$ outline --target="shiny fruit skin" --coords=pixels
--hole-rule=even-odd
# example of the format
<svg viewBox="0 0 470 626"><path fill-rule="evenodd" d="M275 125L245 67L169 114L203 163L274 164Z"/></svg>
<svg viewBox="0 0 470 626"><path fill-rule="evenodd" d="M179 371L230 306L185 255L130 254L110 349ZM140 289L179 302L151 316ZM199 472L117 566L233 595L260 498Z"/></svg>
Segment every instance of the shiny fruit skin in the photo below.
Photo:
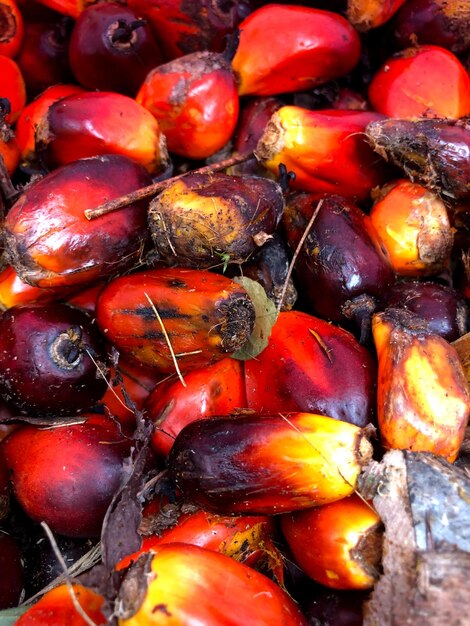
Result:
<svg viewBox="0 0 470 626"><path fill-rule="evenodd" d="M236 410L247 406L242 362L231 358L225 358L209 366L196 369L185 376L186 387L182 386L180 381L172 379L163 382L155 387L145 403L145 410L147 415L154 423L155 428L152 438L152 448L162 459L167 457L175 438L185 425L197 419L214 415L227 415Z"/></svg>
<svg viewBox="0 0 470 626"><path fill-rule="evenodd" d="M302 411L322 414L360 426L366 426L375 416L375 406L376 366L369 352L348 332L311 315L297 311L281 312L272 330L268 346L257 358L244 362L248 407L260 413L271 413L289 411Z"/></svg>
<svg viewBox="0 0 470 626"><path fill-rule="evenodd" d="M60 295L51 289L43 289L32 286L21 280L16 272L11 266L7 266L4 270L0 272L0 310L5 310L17 305L21 305L39 302L50 302L58 299Z"/></svg>
<svg viewBox="0 0 470 626"><path fill-rule="evenodd" d="M275 415L258 415L254 414L200 419L188 424L177 436L168 459L169 474L182 494L198 505L221 514L273 514L303 509L335 501L353 493L362 466L370 459L372 448L363 429L351 424L328 417L306 413L279 413Z"/></svg>
<svg viewBox="0 0 470 626"><path fill-rule="evenodd" d="M91 322L91 318L83 312L61 303L19 305L9 309L0 316L0 388L3 398L15 405L21 413L31 415L53 414L57 415L78 413L91 407L102 397L107 387L106 380L98 373L96 363L100 363L103 372L104 351L101 337Z"/></svg>
<svg viewBox="0 0 470 626"><path fill-rule="evenodd" d="M278 586L265 576L226 556L197 546L175 543L162 546L151 557L149 565L142 571L128 574L121 589L122 607L133 606L127 615L118 617L119 626L185 625L200 624L209 626L307 626L305 619L292 599ZM134 584L143 585L148 584L142 603L137 608L133 594Z"/></svg>
<svg viewBox="0 0 470 626"><path fill-rule="evenodd" d="M305 90L347 74L355 67L359 60L361 46L358 34L345 18L332 12L298 6L285 6L278 4L270 4L256 10L240 24L240 41L232 65L235 72L239 77L239 95L273 95L288 92Z"/></svg>
<svg viewBox="0 0 470 626"><path fill-rule="evenodd" d="M36 148L51 166L59 166L71 163L79 159L101 155L119 154L129 158L146 168L149 173L158 172L166 166L168 156L164 138L157 122L149 112L130 97L112 92L85 92L63 98L51 104L46 113L39 123L35 134Z"/></svg>
<svg viewBox="0 0 470 626"><path fill-rule="evenodd" d="M149 175L143 167L120 155L108 155L80 160L55 170L27 188L8 214L5 224L6 237L11 263L22 280L39 287L69 287L75 285L83 286L108 277L137 263L148 238L145 203L137 203L93 221L88 221L83 213L86 208L93 208L108 200L147 185L150 181Z"/></svg>
<svg viewBox="0 0 470 626"><path fill-rule="evenodd" d="M20 69L17 63L12 59L7 56L0 54L0 99L6 98L9 102L10 107L10 111L6 116L7 123L12 124L17 120L26 103L26 86Z"/></svg>
<svg viewBox="0 0 470 626"><path fill-rule="evenodd" d="M127 357L166 373L175 373L175 358L182 372L208 365L239 349L247 340L253 328L255 314L253 305L245 290L236 283L225 277L205 270L196 270L181 268L151 270L117 278L110 283L100 295L97 308L97 322L101 331L114 346ZM168 345L173 347L174 359Z"/></svg>
<svg viewBox="0 0 470 626"><path fill-rule="evenodd" d="M130 444L124 438L115 422L105 416L88 414L84 423L68 425L47 429L34 426L24 426L12 433L3 443L6 461L10 471L14 494L25 512L36 522L45 521L54 532L71 537L98 537L106 511L123 478L123 462L128 453Z"/></svg>
<svg viewBox="0 0 470 626"><path fill-rule="evenodd" d="M368 89L369 100L375 110L392 118L407 119L416 119L425 115L437 117L457 119L470 114L470 77L457 57L449 51L438 46L425 45L409 48L396 54L386 61L385 65L374 75Z"/></svg>
<svg viewBox="0 0 470 626"><path fill-rule="evenodd" d="M23 42L24 30L24 23L22 14L15 0L1 0L0 5L0 22L2 25L2 31L0 34L0 55L4 55L13 58L16 56Z"/></svg>
<svg viewBox="0 0 470 626"><path fill-rule="evenodd" d="M116 2L109 2L102 4L94 4L88 7L82 12L74 25L70 41L69 54L70 65L77 81L89 90L112 91L135 97L148 72L162 62L160 49L148 23L142 22L137 25L141 16L128 7Z"/></svg>
<svg viewBox="0 0 470 626"><path fill-rule="evenodd" d="M86 626L87 622L78 612L74 606L69 588L65 583L49 591L34 604L15 622L15 626L57 626L61 625L74 626ZM78 584L74 584L74 592L81 607L88 616L97 625L104 625L107 621L100 608L104 605L104 598L91 590Z"/></svg>
<svg viewBox="0 0 470 626"><path fill-rule="evenodd" d="M236 83L230 64L222 54L209 52L198 52L173 60L150 71L137 94L136 101L153 114L166 138L168 150L172 153L191 159L205 159L221 149L229 140L236 126L239 110L239 101Z"/></svg>

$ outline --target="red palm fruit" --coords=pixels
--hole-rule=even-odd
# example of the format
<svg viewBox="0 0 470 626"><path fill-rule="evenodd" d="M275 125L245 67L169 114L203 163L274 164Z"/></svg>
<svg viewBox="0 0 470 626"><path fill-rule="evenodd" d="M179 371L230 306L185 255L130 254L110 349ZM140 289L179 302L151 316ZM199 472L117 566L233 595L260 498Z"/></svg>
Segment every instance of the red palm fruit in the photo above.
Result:
<svg viewBox="0 0 470 626"><path fill-rule="evenodd" d="M222 173L201 174L189 173L166 187L150 204L148 214L149 227L155 247L161 260L165 263L208 268L221 263L242 263L259 249L259 243L275 232L284 211L284 197L281 185L269 179L250 176L232 176Z"/></svg>
<svg viewBox="0 0 470 626"><path fill-rule="evenodd" d="M102 4L95 4L88 7L81 13L73 28L69 51L70 66L77 81L90 90L114 91L134 97L143 82L148 72L162 62L161 52L149 25L132 9L117 2L109 2Z"/></svg>
<svg viewBox="0 0 470 626"><path fill-rule="evenodd" d="M364 429L329 417L306 413L279 413L275 415L241 415L233 417L217 417L198 420L187 425L176 438L168 459L169 474L184 496L200 506L224 515L238 513L269 515L303 509L335 501L347 496L354 491L358 476L371 457L372 449Z"/></svg>
<svg viewBox="0 0 470 626"><path fill-rule="evenodd" d="M379 517L372 507L354 493L348 497L326 505L292 513L281 516L281 529L297 563L307 575L320 584L337 589L370 589L378 580L383 530Z"/></svg>
<svg viewBox="0 0 470 626"><path fill-rule="evenodd" d="M267 577L224 555L196 546L179 543L160 546L155 554L151 554L141 563L137 563L127 574L118 598L118 626L137 626L165 624L201 624L211 626L308 626L297 606L287 593ZM135 589L146 591L136 596Z"/></svg>
<svg viewBox="0 0 470 626"><path fill-rule="evenodd" d="M397 275L416 277L437 274L446 268L450 260L453 241L453 233L446 208L443 202L436 194L417 183L405 179L401 179L375 192L376 201L370 213L370 219L383 246L387 251L393 269Z"/></svg>
<svg viewBox="0 0 470 626"><path fill-rule="evenodd" d="M461 446L470 413L470 396L463 368L456 351L446 340L429 330L425 321L406 310L390 308L373 316L373 332L378 358L377 412L380 436L384 447L430 452L445 457L452 463L455 459Z"/></svg>
<svg viewBox="0 0 470 626"><path fill-rule="evenodd" d="M23 18L20 10L15 0L1 0L0 5L0 21L1 25L0 38L0 55L4 55L12 58L16 56L23 42L24 30Z"/></svg>
<svg viewBox="0 0 470 626"><path fill-rule="evenodd" d="M236 410L247 406L242 363L232 358L225 358L209 366L200 368L188 373L185 377L186 386L182 387L180 380L169 379L156 386L145 403L145 410L148 417L154 422L155 428L152 438L152 446L155 452L161 457L166 458L173 444L174 439L185 425L197 419L215 415L228 415Z"/></svg>
<svg viewBox="0 0 470 626"><path fill-rule="evenodd" d="M195 0L188 2L181 0L128 0L127 5L140 16L146 18L156 35L166 59L171 60L193 52L209 50L215 52L222 52L226 44L226 36L234 31L238 25L251 11L251 0Z"/></svg>
<svg viewBox="0 0 470 626"><path fill-rule="evenodd" d="M264 516L222 516L200 510L193 513L184 513L179 516L174 526L164 530L160 533L144 537L141 548L138 552L126 557L116 566L117 570L124 569L136 561L141 554L152 551L155 547L170 543L182 543L194 545L224 554L255 569L260 566L266 566L272 570L278 582L282 582L283 578L282 557L273 540L275 535L275 525L272 517Z"/></svg>
<svg viewBox="0 0 470 626"><path fill-rule="evenodd" d="M98 297L105 285L104 281L87 288L80 290L77 294L74 289L74 294L66 299L67 303L76 308L78 308L94 316Z"/></svg>
<svg viewBox="0 0 470 626"><path fill-rule="evenodd" d="M111 419L102 415L87 414L83 423L76 423L45 429L34 426L24 426L15 431L2 443L16 498L29 517L38 522L45 521L54 532L71 537L99 537L105 513L123 478L123 462L129 452L130 442L122 434L117 424Z"/></svg>
<svg viewBox="0 0 470 626"><path fill-rule="evenodd" d="M470 197L470 163L468 156L470 149L470 124L465 120L424 119L415 121L387 119L369 124L366 129L367 138L377 153L404 170L408 177L441 194L457 200L463 200Z"/></svg>
<svg viewBox="0 0 470 626"><path fill-rule="evenodd" d="M37 302L49 302L58 299L59 295L52 289L44 289L30 285L20 279L16 271L11 266L7 266L4 270L0 272L0 310L5 310L17 305L27 304Z"/></svg>
<svg viewBox="0 0 470 626"><path fill-rule="evenodd" d="M43 118L39 122L36 132L36 148L49 163L55 166L65 165L79 159L106 154L118 154L128 157L143 166L152 174L166 167L168 156L164 138L154 117L143 107L127 96L112 92L85 92L64 98L51 104Z"/></svg>
<svg viewBox="0 0 470 626"><path fill-rule="evenodd" d="M96 0L37 0L42 4L57 12L71 17L77 19L81 13L88 5L93 4ZM102 0L105 2L108 0Z"/></svg>
<svg viewBox="0 0 470 626"><path fill-rule="evenodd" d="M136 422L134 410L128 406L129 401L134 404L137 410L142 410L145 402L152 391L162 378L161 374L154 369L145 367L120 358L118 364L118 373L113 365L110 369L110 384L101 401L110 415L117 419L126 432L133 432Z"/></svg>
<svg viewBox="0 0 470 626"><path fill-rule="evenodd" d="M232 65L239 78L239 95L271 95L295 91L302 91L345 75L355 67L359 60L361 46L359 36L353 27L344 17L332 12L300 6L285 6L278 4L270 4L256 10L240 24L240 41Z"/></svg>
<svg viewBox="0 0 470 626"><path fill-rule="evenodd" d="M4 109L7 113L6 118L7 123L12 124L17 120L26 103L26 89L24 80L20 69L17 63L12 59L6 56L0 54L0 114ZM8 106L3 101L4 99L8 100Z"/></svg>
<svg viewBox="0 0 470 626"><path fill-rule="evenodd" d="M0 156L2 159L10 176L13 175L19 164L20 160L20 150L16 138L12 135L8 137L9 133L5 135L0 127ZM2 139L2 135L4 135L6 139Z"/></svg>
<svg viewBox="0 0 470 626"><path fill-rule="evenodd" d="M112 344L125 356L166 373L174 373L176 362L182 371L203 367L217 361L241 348L249 337L253 329L255 314L254 307L246 292L241 286L227 278L204 270L194 270L182 268L148 270L115 279L104 289L99 298L96 315L98 326Z"/></svg>
<svg viewBox="0 0 470 626"><path fill-rule="evenodd" d="M11 536L2 531L0 533L0 610L14 607L18 605L23 590L24 578L23 566L21 556L21 550L18 542Z"/></svg>
<svg viewBox="0 0 470 626"><path fill-rule="evenodd" d="M438 117L457 119L470 114L470 77L457 57L449 51L438 46L424 45L406 49L392 56L373 77L368 90L369 100L375 110L392 118L415 119L427 115Z"/></svg>
<svg viewBox="0 0 470 626"><path fill-rule="evenodd" d="M408 0L397 13L392 22L393 30L392 36L402 49L417 44L431 44L444 47L456 54L464 51L470 46L470 36L468 25L470 18L470 7L468 3L460 0Z"/></svg>
<svg viewBox="0 0 470 626"><path fill-rule="evenodd" d="M467 332L469 320L467 303L461 293L451 287L435 282L401 281L388 291L385 298L386 307L404 308L416 314L425 319L430 330L450 342L454 341Z"/></svg>
<svg viewBox="0 0 470 626"><path fill-rule="evenodd" d="M18 619L15 623L16 626L56 626L60 624L67 624L67 626L85 626L89 624L77 610L72 599L71 592L65 583L49 591L44 595L23 614ZM81 585L73 584L74 593L82 610L94 624L106 624L107 620L101 610L104 604L104 598L93 591Z"/></svg>
<svg viewBox="0 0 470 626"><path fill-rule="evenodd" d="M258 142L265 131L266 127L272 116L284 103L279 99L274 97L256 97L249 100L241 110L235 134L233 138L234 144L234 151L241 154L250 154L256 149Z"/></svg>
<svg viewBox="0 0 470 626"><path fill-rule="evenodd" d="M379 27L388 21L405 2L405 0L348 0L347 16L350 22L360 31L367 31L373 28Z"/></svg>
<svg viewBox="0 0 470 626"><path fill-rule="evenodd" d="M364 427L373 419L375 412L375 401L376 367L370 353L349 333L320 319L302 312L292 311L280 314L272 330L268 346L256 359L244 362L248 407L258 412L270 413L289 411L304 411L320 413Z"/></svg>
<svg viewBox="0 0 470 626"><path fill-rule="evenodd" d="M17 62L23 74L29 96L33 97L39 94L47 88L54 85L71 82L73 78L68 61L68 52L71 26L69 18L64 17L61 19L49 22L27 22L25 26L25 36L23 45L17 58Z"/></svg>
<svg viewBox="0 0 470 626"><path fill-rule="evenodd" d="M151 178L143 167L120 155L107 155L77 161L57 169L26 189L11 209L5 221L5 237L11 263L21 279L33 285L46 288L55 287L68 288L75 285L85 285L108 277L137 263L148 238L145 203L131 204L118 213L112 213L89 222L84 215L84 210L149 184Z"/></svg>
<svg viewBox="0 0 470 626"><path fill-rule="evenodd" d="M338 196L330 196L321 200L322 204L297 258L296 273L315 314L323 318L338 321L350 319L356 322L361 330L361 337L365 337L370 326L371 315L381 300L382 294L394 283L394 274L387 255L369 217L355 205ZM290 246L295 250L319 201L316 194L295 194L287 204L284 224Z"/></svg>
<svg viewBox="0 0 470 626"><path fill-rule="evenodd" d="M67 85L56 85L49 87L34 100L25 107L19 117L15 129L16 139L21 152L21 157L22 161L31 162L35 156L35 131L40 121L45 115L51 104L65 97L84 92L81 88L75 85Z"/></svg>
<svg viewBox="0 0 470 626"><path fill-rule="evenodd" d="M3 398L13 404L23 413L37 415L46 414L57 415L78 413L91 407L103 396L107 385L104 376L106 371L103 342L95 326L91 325L91 318L83 312L61 303L33 304L11 307L0 316L0 388Z"/></svg>
<svg viewBox="0 0 470 626"><path fill-rule="evenodd" d="M137 102L153 114L166 138L169 151L184 157L194 159L203 159L210 156L222 148L229 140L236 126L239 109L239 101L235 79L229 63L222 54L203 51L187 55L157 67L148 74L136 96Z"/></svg>
<svg viewBox="0 0 470 626"><path fill-rule="evenodd" d="M308 191L326 192L361 199L367 198L372 188L385 182L386 176L384 165L373 152L364 137L364 130L368 124L382 118L380 114L365 111L333 110L313 111L293 106L284 106L274 114L258 144L255 155L270 172L276 173L282 163L297 176L292 183L293 188Z"/></svg>

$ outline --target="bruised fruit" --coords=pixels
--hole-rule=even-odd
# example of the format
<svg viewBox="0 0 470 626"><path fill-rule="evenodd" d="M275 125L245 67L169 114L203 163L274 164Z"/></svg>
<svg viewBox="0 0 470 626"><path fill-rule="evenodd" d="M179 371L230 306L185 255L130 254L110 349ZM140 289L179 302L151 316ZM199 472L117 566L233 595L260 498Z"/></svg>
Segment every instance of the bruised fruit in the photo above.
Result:
<svg viewBox="0 0 470 626"><path fill-rule="evenodd" d="M12 307L3 313L0 319L0 390L3 398L14 405L23 413L35 415L50 414L56 415L77 413L93 406L103 395L106 389L104 354L102 339L87 314L60 303L49 304L32 304Z"/></svg>

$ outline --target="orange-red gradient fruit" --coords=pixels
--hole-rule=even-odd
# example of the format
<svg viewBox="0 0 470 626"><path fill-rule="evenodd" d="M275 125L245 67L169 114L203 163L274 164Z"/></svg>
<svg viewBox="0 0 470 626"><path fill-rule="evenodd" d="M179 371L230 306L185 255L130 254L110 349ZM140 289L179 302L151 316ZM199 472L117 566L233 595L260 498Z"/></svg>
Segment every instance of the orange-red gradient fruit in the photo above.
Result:
<svg viewBox="0 0 470 626"><path fill-rule="evenodd" d="M347 15L350 22L361 31L366 31L382 25L388 21L405 2L405 0L348 0L348 4Z"/></svg>
<svg viewBox="0 0 470 626"><path fill-rule="evenodd" d="M319 583L328 587L338 589L371 589L378 577L378 568L381 558L381 546L382 536L380 518L370 505L364 502L358 495L354 494L346 498L330 504L288 514L281 516L281 528L297 563L307 575Z"/></svg>
<svg viewBox="0 0 470 626"><path fill-rule="evenodd" d="M36 302L49 302L57 299L60 295L49 289L44 289L30 285L20 279L16 271L11 266L7 266L4 270L0 272L0 310L8 309L16 305L26 304Z"/></svg>
<svg viewBox="0 0 470 626"><path fill-rule="evenodd" d="M401 51L390 58L375 75L370 83L368 93L370 102L375 110L393 118L412 119L428 116L457 119L470 114L470 77L459 59L449 51L438 46L423 45Z"/></svg>
<svg viewBox="0 0 470 626"><path fill-rule="evenodd" d="M313 111L295 106L284 106L274 113L265 131L258 144L255 155L270 172L277 174L281 162L297 175L292 184L293 188L308 191L326 192L360 200L368 197L372 188L385 182L386 176L383 163L373 151L365 139L364 130L368 124L382 118L380 114L374 112L334 110Z"/></svg>
<svg viewBox="0 0 470 626"><path fill-rule="evenodd" d="M91 622L87 622L77 610L73 602L69 588L65 583L49 591L34 604L15 622L15 626L57 626L61 625L74 626L86 626ZM79 604L86 615L97 625L106 624L107 620L101 610L104 604L104 598L93 591L75 583L73 589Z"/></svg>
<svg viewBox="0 0 470 626"><path fill-rule="evenodd" d="M160 546L155 554L150 555L146 563L130 570L121 588L118 605L126 607L132 598L135 604L135 588L143 589L140 606L129 615L118 615L119 626L154 626L167 624L184 625L199 624L208 626L307 626L307 622L290 596L277 585L265 576L227 556L196 546L178 543Z"/></svg>
<svg viewBox="0 0 470 626"><path fill-rule="evenodd" d="M23 39L24 29L23 18L15 0L1 0L0 5L0 55L4 55L12 58L16 56L20 48Z"/></svg>
<svg viewBox="0 0 470 626"><path fill-rule="evenodd" d="M24 80L20 69L16 62L8 57L0 54L0 99L7 99L9 102L10 111L6 118L7 123L13 124L18 118L26 103L26 89Z"/></svg>
<svg viewBox="0 0 470 626"><path fill-rule="evenodd" d="M239 78L239 95L271 95L288 92L305 90L347 74L355 67L359 60L361 46L358 34L345 18L336 13L300 6L285 6L278 4L270 4L255 11L240 24L240 42L232 66Z"/></svg>
<svg viewBox="0 0 470 626"><path fill-rule="evenodd" d="M157 120L166 138L169 151L188 158L203 159L215 153L228 142L236 126L239 109L239 101L235 79L229 62L220 53L202 52L185 56L158 67L149 73L136 97L137 102L150 111Z"/></svg>

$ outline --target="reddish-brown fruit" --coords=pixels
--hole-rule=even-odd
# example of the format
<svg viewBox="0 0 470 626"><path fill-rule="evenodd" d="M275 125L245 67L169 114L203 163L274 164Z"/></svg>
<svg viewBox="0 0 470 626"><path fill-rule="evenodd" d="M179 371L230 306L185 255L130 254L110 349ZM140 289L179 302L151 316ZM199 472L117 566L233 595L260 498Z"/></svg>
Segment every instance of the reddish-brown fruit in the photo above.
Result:
<svg viewBox="0 0 470 626"><path fill-rule="evenodd" d="M184 496L204 508L223 514L244 513L269 515L303 509L336 501L353 493L362 467L370 460L372 449L364 430L354 425L328 417L307 413L279 413L275 415L243 415L200 419L188 424L176 438L168 459L169 474Z"/></svg>
<svg viewBox="0 0 470 626"><path fill-rule="evenodd" d="M277 174L280 164L284 164L288 171L293 171L296 177L292 184L293 188L305 191L324 192L360 199L367 198L372 188L385 182L386 176L384 165L373 152L365 139L364 132L367 125L381 118L380 114L374 112L334 110L312 111L300 107L284 106L274 114L258 144L255 154L262 164L273 173Z"/></svg>
<svg viewBox="0 0 470 626"><path fill-rule="evenodd" d="M295 91L302 91L349 73L359 61L361 44L358 34L345 18L335 13L299 6L285 6L278 4L270 4L255 11L240 24L240 41L232 65L239 78L239 95L271 95Z"/></svg>
<svg viewBox="0 0 470 626"><path fill-rule="evenodd" d="M184 388L179 380L170 379L157 385L146 401L145 408L147 416L154 422L155 428L152 438L152 446L155 452L161 457L166 458L175 438L186 424L201 418L216 415L228 415L236 410L247 406L242 362L230 358L225 358L215 364L189 372L185 377L186 386Z"/></svg>
<svg viewBox="0 0 470 626"><path fill-rule="evenodd" d="M114 421L101 415L84 415L85 422L45 429L33 426L24 426L13 432L3 443L6 461L10 471L15 496L25 511L34 521L47 523L54 532L73 537L98 537L106 511L123 478L123 462L129 450L129 441L125 439Z"/></svg>
<svg viewBox="0 0 470 626"><path fill-rule="evenodd" d="M250 154L256 149L258 142L263 134L269 121L274 113L283 105L282 101L274 97L257 97L249 100L241 110L236 130L233 138L234 144L234 152L242 154ZM241 165L237 167L243 167L243 163Z"/></svg>
<svg viewBox="0 0 470 626"><path fill-rule="evenodd" d="M405 0L348 0L347 16L350 22L360 31L367 31L373 28L379 27L388 21L405 2Z"/></svg>
<svg viewBox="0 0 470 626"><path fill-rule="evenodd" d="M2 522L8 517L10 510L10 492L11 488L10 484L8 468L4 456L3 448L0 445L0 522ZM3 438L3 431L0 435L0 442ZM0 596L1 598L1 591Z"/></svg>
<svg viewBox="0 0 470 626"><path fill-rule="evenodd" d="M77 610L73 602L70 589L65 583L46 593L34 604L15 622L15 626L56 626L63 624L69 626L85 626L89 624ZM78 603L83 611L94 624L104 625L107 621L101 609L104 604L104 598L93 591L75 583L73 589Z"/></svg>
<svg viewBox="0 0 470 626"><path fill-rule="evenodd" d="M57 21L49 22L27 22L25 26L25 34L24 43L18 56L17 61L23 75L27 88L28 96L33 97L39 94L47 88L54 85L71 82L73 78L68 61L68 52L70 32L71 27L69 18L62 18Z"/></svg>
<svg viewBox="0 0 470 626"><path fill-rule="evenodd" d="M306 411L320 413L364 427L373 419L375 412L375 392L376 368L370 353L357 342L353 335L320 319L298 311L281 312L271 334L267 348L255 359L244 362L248 407L258 412Z"/></svg>
<svg viewBox="0 0 470 626"><path fill-rule="evenodd" d="M379 517L372 507L355 494L330 504L281 516L281 527L284 535L297 563L307 575L322 585L337 589L370 589L378 579L382 544L382 529Z"/></svg>
<svg viewBox="0 0 470 626"><path fill-rule="evenodd" d="M378 387L377 391L379 431L384 447L431 452L453 462L456 458L463 440L470 413L470 396L463 368L456 351L446 340L430 331L425 321L406 310L390 308L373 317L373 332L378 358Z"/></svg>
<svg viewBox="0 0 470 626"><path fill-rule="evenodd" d="M392 22L394 39L402 49L417 44L431 44L444 47L456 54L464 51L470 46L470 33L468 26L470 19L470 6L468 2L460 0L407 0L403 7L399 10Z"/></svg>
<svg viewBox="0 0 470 626"><path fill-rule="evenodd" d="M445 205L437 195L417 183L401 179L375 192L376 201L370 213L370 219L382 244L387 251L392 267L397 275L414 277L435 275L444 270L449 264L453 242L453 233Z"/></svg>
<svg viewBox="0 0 470 626"><path fill-rule="evenodd" d="M119 626L141 626L145 624L168 624L170 620L177 624L203 624L207 626L236 626L240 624L247 626L307 626L306 621L294 601L275 583L263 575L227 556L196 546L178 543L160 546L155 553L133 567L126 576L118 598L119 614ZM136 597L135 589L145 590Z"/></svg>
<svg viewBox="0 0 470 626"><path fill-rule="evenodd" d="M106 388L103 341L88 315L63 303L33 304L11 307L0 316L0 388L3 398L17 407L21 413L31 415L49 414L53 415L76 414L93 406L104 394Z"/></svg>
<svg viewBox="0 0 470 626"><path fill-rule="evenodd" d="M97 322L102 332L123 354L143 364L157 368L162 372L175 373L175 362L182 371L198 368L217 361L241 348L252 332L255 314L253 305L245 290L241 286L227 278L204 270L173 268L141 272L115 279L104 289L99 298L97 309Z"/></svg>
<svg viewBox="0 0 470 626"><path fill-rule="evenodd" d="M430 116L457 119L470 114L470 77L457 57L449 51L438 46L424 45L406 49L392 56L373 77L368 90L369 100L375 110L392 118L413 119Z"/></svg>
<svg viewBox="0 0 470 626"><path fill-rule="evenodd" d="M199 51L205 51L222 52L226 45L226 36L234 31L238 25L251 11L251 0L199 0L195 2L189 2L185 0L128 0L127 4L140 16L146 18L155 33L165 58L169 60Z"/></svg>
<svg viewBox="0 0 470 626"><path fill-rule="evenodd" d="M166 138L169 151L188 158L203 159L220 150L229 140L236 126L239 109L239 100L234 76L229 62L221 54L208 52L198 52L169 62L156 68L149 73L136 96L136 100L153 114Z"/></svg>
<svg viewBox="0 0 470 626"><path fill-rule="evenodd" d="M84 217L84 210L149 184L150 180L145 168L118 154L80 160L59 168L27 188L8 214L5 224L5 233L11 263L22 280L39 287L69 287L73 285L84 285L110 276L137 263L148 238L145 203L135 203L116 213L112 213L90 222Z"/></svg>
<svg viewBox="0 0 470 626"><path fill-rule="evenodd" d="M125 156L146 168L150 173L154 173L166 167L168 156L164 138L156 120L147 110L130 97L112 92L85 92L64 98L51 104L36 130L36 148L46 160L54 166L65 165L82 158L111 154L117 154Z"/></svg>
<svg viewBox="0 0 470 626"><path fill-rule="evenodd" d="M65 97L84 92L80 87L73 85L55 85L48 88L34 100L25 107L19 117L15 129L16 139L21 152L21 160L27 162L31 162L35 156L35 135L36 129L41 119L45 116L48 109L53 103Z"/></svg>
<svg viewBox="0 0 470 626"><path fill-rule="evenodd" d="M23 588L24 580L24 576L20 545L13 537L2 531L0 533L0 610L17 606L20 599Z"/></svg>
<svg viewBox="0 0 470 626"><path fill-rule="evenodd" d="M26 103L26 89L24 79L17 63L12 59L6 56L0 54L0 112L5 109L7 112L6 119L7 123L12 124L17 120ZM3 99L9 100L7 106L3 101Z"/></svg>
<svg viewBox="0 0 470 626"><path fill-rule="evenodd" d="M24 30L23 18L20 10L15 0L1 0L0 5L0 55L4 55L12 58L16 56L23 42Z"/></svg>
<svg viewBox="0 0 470 626"><path fill-rule="evenodd" d="M94 4L84 10L74 25L71 38L69 52L70 65L77 81L90 90L112 91L121 93L134 97L144 80L148 72L162 62L161 52L149 25L141 16L130 8L118 2L109 2L100 4Z"/></svg>

